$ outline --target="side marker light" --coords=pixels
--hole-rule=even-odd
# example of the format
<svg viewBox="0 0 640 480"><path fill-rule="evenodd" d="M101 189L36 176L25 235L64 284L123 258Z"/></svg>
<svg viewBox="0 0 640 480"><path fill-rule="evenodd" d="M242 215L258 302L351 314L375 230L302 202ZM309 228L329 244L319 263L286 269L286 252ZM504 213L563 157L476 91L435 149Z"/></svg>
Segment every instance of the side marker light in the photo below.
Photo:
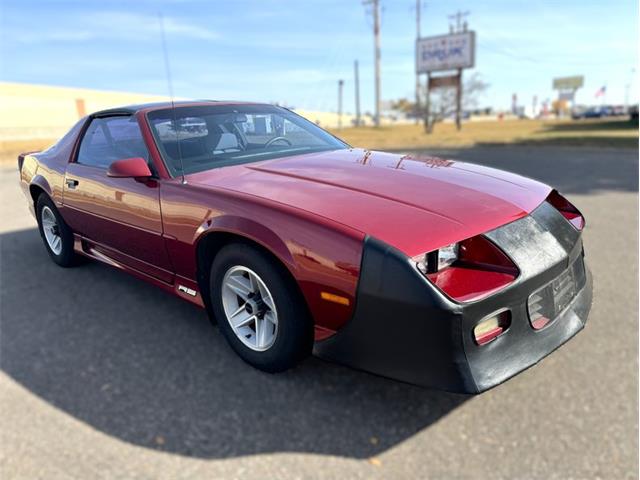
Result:
<svg viewBox="0 0 640 480"><path fill-rule="evenodd" d="M322 299L331 302L346 306L350 306L350 300L346 297L345 297L327 292L322 291L320 295Z"/></svg>

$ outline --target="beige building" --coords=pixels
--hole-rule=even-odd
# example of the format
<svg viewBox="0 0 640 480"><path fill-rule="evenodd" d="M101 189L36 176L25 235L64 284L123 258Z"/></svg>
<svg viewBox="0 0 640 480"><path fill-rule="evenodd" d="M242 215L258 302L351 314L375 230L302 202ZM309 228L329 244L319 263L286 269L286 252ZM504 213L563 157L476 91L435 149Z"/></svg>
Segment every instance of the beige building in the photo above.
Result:
<svg viewBox="0 0 640 480"><path fill-rule="evenodd" d="M50 86L0 82L0 141L7 140L51 139L60 137L81 117L97 110L130 104L169 100L167 96L157 96L133 93ZM323 112L304 110L296 110L299 114L323 127L333 128L338 126L338 114L331 112ZM351 125L354 117L349 115L343 115L342 122L345 127Z"/></svg>

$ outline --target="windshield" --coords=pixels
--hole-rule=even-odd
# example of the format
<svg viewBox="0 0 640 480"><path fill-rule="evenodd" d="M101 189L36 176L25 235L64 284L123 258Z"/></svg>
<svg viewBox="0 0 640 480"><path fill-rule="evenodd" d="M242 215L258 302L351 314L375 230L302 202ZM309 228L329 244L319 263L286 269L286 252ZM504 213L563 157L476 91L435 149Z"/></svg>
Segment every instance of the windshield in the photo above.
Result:
<svg viewBox="0 0 640 480"><path fill-rule="evenodd" d="M175 111L170 109L153 111L148 114L149 123L164 161L172 176L193 173L210 169L300 154L348 148L346 144L302 117L286 109L269 105L208 105L204 106L176 107Z"/></svg>

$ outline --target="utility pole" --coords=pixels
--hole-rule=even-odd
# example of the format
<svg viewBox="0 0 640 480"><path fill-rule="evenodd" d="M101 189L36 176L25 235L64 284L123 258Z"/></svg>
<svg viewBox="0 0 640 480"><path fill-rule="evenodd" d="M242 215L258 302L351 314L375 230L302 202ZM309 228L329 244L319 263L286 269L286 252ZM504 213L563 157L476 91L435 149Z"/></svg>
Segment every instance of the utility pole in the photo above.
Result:
<svg viewBox="0 0 640 480"><path fill-rule="evenodd" d="M355 101L356 121L356 125L358 128L361 124L360 105L359 79L359 67L358 60L354 60L354 69L355 91Z"/></svg>
<svg viewBox="0 0 640 480"><path fill-rule="evenodd" d="M381 55L380 48L380 25L379 4L379 0L373 0L374 16L374 32L375 54L375 123L376 127L380 126L380 115L381 101L380 96L381 92L380 64L380 59Z"/></svg>
<svg viewBox="0 0 640 480"><path fill-rule="evenodd" d="M633 68L630 71L629 81L625 86L625 112L628 112L630 101L630 90L631 86L633 83L633 77L637 69Z"/></svg>
<svg viewBox="0 0 640 480"><path fill-rule="evenodd" d="M420 75L416 69L415 97L415 123L419 125L420 99ZM418 42L421 36L421 0L416 0L416 68L417 66L417 57L418 53L417 48Z"/></svg>
<svg viewBox="0 0 640 480"><path fill-rule="evenodd" d="M448 16L450 21L455 21L455 27L450 23L450 29L452 33L458 33L462 32L463 28L463 19L469 15L469 12L463 12L459 11L454 14ZM466 31L466 21L464 25Z"/></svg>
<svg viewBox="0 0 640 480"><path fill-rule="evenodd" d="M338 129L341 130L342 128L342 113L343 107L342 109L343 90L344 80L340 79L339 81L338 79Z"/></svg>
<svg viewBox="0 0 640 480"><path fill-rule="evenodd" d="M375 114L374 123L376 127L380 125L380 110L381 106L380 95L381 88L380 67L380 10L379 12L380 4L380 0L364 0L363 5L371 5L373 14L374 46L375 79Z"/></svg>

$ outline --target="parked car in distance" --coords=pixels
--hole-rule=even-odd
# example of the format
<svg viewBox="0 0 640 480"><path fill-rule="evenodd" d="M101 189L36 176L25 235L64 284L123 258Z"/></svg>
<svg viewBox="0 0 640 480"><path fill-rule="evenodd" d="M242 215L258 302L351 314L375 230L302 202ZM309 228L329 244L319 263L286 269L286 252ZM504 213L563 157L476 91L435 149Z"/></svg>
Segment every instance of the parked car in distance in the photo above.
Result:
<svg viewBox="0 0 640 480"><path fill-rule="evenodd" d="M571 111L571 115L572 119L577 120L584 118L584 115L588 107L582 106L574 106Z"/></svg>
<svg viewBox="0 0 640 480"><path fill-rule="evenodd" d="M603 107L590 107L584 112L583 117L584 118L600 118L604 116L606 111Z"/></svg>
<svg viewBox="0 0 640 480"><path fill-rule="evenodd" d="M624 116L629 114L628 109L623 105L616 105L612 107L612 115L615 116Z"/></svg>
<svg viewBox="0 0 640 480"><path fill-rule="evenodd" d="M311 353L367 371L419 385L458 392L479 393L532 366L583 329L591 306L592 284L582 245L583 215L571 202L548 185L510 173L449 159L378 152L353 147L285 108L253 103L200 101L138 105L99 111L80 120L64 137L48 150L18 156L19 181L50 259L62 267L72 267L80 255L116 267L202 308L206 308L233 350L250 365L270 373L290 369Z"/></svg>
<svg viewBox="0 0 640 480"><path fill-rule="evenodd" d="M606 117L627 115L628 111L625 107L620 105L617 106L605 105L593 106L589 107L581 106L577 106L572 109L571 115L574 120L586 118L602 118Z"/></svg>

